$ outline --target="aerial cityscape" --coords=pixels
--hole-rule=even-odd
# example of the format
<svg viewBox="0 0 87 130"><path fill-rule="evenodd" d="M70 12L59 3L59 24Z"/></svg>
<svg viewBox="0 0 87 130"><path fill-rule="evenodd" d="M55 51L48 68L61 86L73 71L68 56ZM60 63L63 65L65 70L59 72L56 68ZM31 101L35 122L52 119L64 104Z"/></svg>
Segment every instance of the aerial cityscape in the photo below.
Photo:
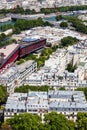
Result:
<svg viewBox="0 0 87 130"><path fill-rule="evenodd" d="M87 0L23 0L0 0L0 130L87 130Z"/></svg>

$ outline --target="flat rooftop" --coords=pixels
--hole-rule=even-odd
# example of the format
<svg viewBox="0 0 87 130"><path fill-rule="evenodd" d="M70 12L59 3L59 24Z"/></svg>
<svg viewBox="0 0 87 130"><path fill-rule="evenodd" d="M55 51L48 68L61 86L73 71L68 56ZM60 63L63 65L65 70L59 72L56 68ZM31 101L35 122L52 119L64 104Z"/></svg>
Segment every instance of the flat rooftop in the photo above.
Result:
<svg viewBox="0 0 87 130"><path fill-rule="evenodd" d="M28 93L15 93L9 97L8 98L5 108L6 109L17 109L15 110L20 109L25 109L23 110L32 109L30 110L34 109L45 108L49 110L64 111L87 111L87 102L85 98L84 93L80 91L65 91L51 90L47 92L40 92L42 91L37 92L33 91L29 91ZM26 101L27 99L27 103ZM26 106L25 104L26 102Z"/></svg>
<svg viewBox="0 0 87 130"><path fill-rule="evenodd" d="M18 68L19 72L22 72L34 62L34 60L30 60L28 61L27 61L21 64L22 65L17 65L17 70Z"/></svg>
<svg viewBox="0 0 87 130"><path fill-rule="evenodd" d="M5 71L2 73L1 72L0 79L0 80L3 79L7 79L12 76L16 73L17 73L17 68L15 67L11 67Z"/></svg>
<svg viewBox="0 0 87 130"><path fill-rule="evenodd" d="M66 109L72 108L73 109L78 108L80 110L82 108L85 110L87 110L87 102L85 98L84 93L81 91L49 91L48 94L50 98L49 97L50 102L49 100L50 103L49 104L50 108L56 108L60 110L62 110L62 108L68 108Z"/></svg>
<svg viewBox="0 0 87 130"><path fill-rule="evenodd" d="M13 44L8 45L1 48L0 49L0 53L4 53L4 59L6 59L15 49L19 47L19 44L17 44L13 43Z"/></svg>
<svg viewBox="0 0 87 130"><path fill-rule="evenodd" d="M21 48L25 46L34 44L42 40L44 40L44 38L34 38L26 37L22 39L19 43L21 46Z"/></svg>

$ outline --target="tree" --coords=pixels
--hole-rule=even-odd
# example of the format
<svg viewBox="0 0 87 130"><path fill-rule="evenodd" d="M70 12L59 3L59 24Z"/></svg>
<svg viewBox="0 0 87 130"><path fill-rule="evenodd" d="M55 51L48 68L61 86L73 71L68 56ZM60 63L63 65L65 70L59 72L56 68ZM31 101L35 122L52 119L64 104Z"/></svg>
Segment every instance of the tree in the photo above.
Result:
<svg viewBox="0 0 87 130"><path fill-rule="evenodd" d="M6 102L7 96L7 94L6 87L2 86L0 86L0 105Z"/></svg>
<svg viewBox="0 0 87 130"><path fill-rule="evenodd" d="M77 126L78 130L87 130L87 113L81 112L80 111L77 115Z"/></svg>
<svg viewBox="0 0 87 130"><path fill-rule="evenodd" d="M45 23L44 21L44 26L51 26L52 27L54 25L47 21Z"/></svg>
<svg viewBox="0 0 87 130"><path fill-rule="evenodd" d="M65 90L65 87L60 87L59 90Z"/></svg>
<svg viewBox="0 0 87 130"><path fill-rule="evenodd" d="M62 40L61 38L61 45L64 47L68 47L66 46L72 45L78 42L78 38L77 40L74 36L74 38L70 36L66 37L65 36Z"/></svg>
<svg viewBox="0 0 87 130"><path fill-rule="evenodd" d="M7 120L6 120L2 126L2 130L12 130L10 129L15 130L74 130L75 124L73 121L69 121L65 116L61 114L57 114L56 112L50 112L52 113L45 114L44 123L42 124L40 116L27 113L16 115L12 118ZM6 129L3 128L8 128Z"/></svg>
<svg viewBox="0 0 87 130"><path fill-rule="evenodd" d="M77 68L76 65L74 67L70 62L67 66L66 70L68 70L70 72L75 72L73 71Z"/></svg>
<svg viewBox="0 0 87 130"><path fill-rule="evenodd" d="M60 12L74 11L83 10L87 10L87 5L81 5L79 6L64 6L60 7L48 8L41 8L40 12L47 14L51 13Z"/></svg>
<svg viewBox="0 0 87 130"><path fill-rule="evenodd" d="M14 13L18 13L23 14L24 13L24 9L18 5L16 5L18 6L11 11Z"/></svg>
<svg viewBox="0 0 87 130"><path fill-rule="evenodd" d="M1 28L2 31L5 31L11 28L13 28L13 25L11 24L4 24L6 25L2 25Z"/></svg>
<svg viewBox="0 0 87 130"><path fill-rule="evenodd" d="M37 25L42 26L44 23L41 17L39 17L36 21L36 25L39 26Z"/></svg>
<svg viewBox="0 0 87 130"><path fill-rule="evenodd" d="M69 22L71 22L73 27L75 27L76 31L87 34L87 26L83 24L85 23L81 22L83 21L75 17L73 17L69 19Z"/></svg>
<svg viewBox="0 0 87 130"><path fill-rule="evenodd" d="M63 19L63 16L62 15L58 15L57 17L56 15L56 20L58 21Z"/></svg>
<svg viewBox="0 0 87 130"><path fill-rule="evenodd" d="M46 124L48 124L50 128L50 130L74 130L75 125L74 122L68 120L65 116L61 114L57 114L56 112L50 112L52 113L45 114L45 118L44 119Z"/></svg>
<svg viewBox="0 0 87 130"><path fill-rule="evenodd" d="M43 18L37 18L39 19L31 20L17 20L15 24L14 25L14 29L17 28L21 29L20 30L20 31L28 29L35 27L44 25L46 23L41 19Z"/></svg>
<svg viewBox="0 0 87 130"><path fill-rule="evenodd" d="M20 28L16 27L13 29L13 33L16 34L20 34L21 33Z"/></svg>
<svg viewBox="0 0 87 130"><path fill-rule="evenodd" d="M24 113L24 114L15 115L13 118L9 119L4 123L7 124L10 126L11 126L12 130L39 130L39 126L40 128L42 124L41 125L41 120L40 116L36 115L33 115L28 113ZM8 126L7 128L9 128Z"/></svg>
<svg viewBox="0 0 87 130"><path fill-rule="evenodd" d="M4 122L3 124L2 122L1 130L12 130L11 128L11 124L10 126L8 122Z"/></svg>
<svg viewBox="0 0 87 130"><path fill-rule="evenodd" d="M4 41L7 37L4 33L1 33L0 36L0 42Z"/></svg>
<svg viewBox="0 0 87 130"><path fill-rule="evenodd" d="M51 89L50 87L45 85L43 86L35 86L23 85L25 86L21 86L15 89L15 92L26 93L30 90L33 91L48 91L48 89L49 89L53 90L53 86Z"/></svg>
<svg viewBox="0 0 87 130"><path fill-rule="evenodd" d="M69 27L68 26L67 22L61 22L60 25L60 27L67 28L65 27Z"/></svg>

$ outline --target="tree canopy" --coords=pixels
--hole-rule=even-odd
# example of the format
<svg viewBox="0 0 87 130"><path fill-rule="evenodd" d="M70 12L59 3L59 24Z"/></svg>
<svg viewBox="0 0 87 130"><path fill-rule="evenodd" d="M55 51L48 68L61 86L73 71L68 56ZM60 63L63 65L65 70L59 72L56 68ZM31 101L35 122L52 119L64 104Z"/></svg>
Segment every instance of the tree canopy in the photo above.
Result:
<svg viewBox="0 0 87 130"><path fill-rule="evenodd" d="M28 113L22 114L21 114L14 116L14 118L9 119L5 122L4 122L2 126L2 130L6 130L3 128L6 128L7 126L8 130L74 130L75 124L73 121L68 120L65 116L61 114L57 114L56 112L52 112L47 114L46 114L44 118L44 123L41 122L41 118L37 115L33 115Z"/></svg>
<svg viewBox="0 0 87 130"><path fill-rule="evenodd" d="M68 26L68 23L66 22L61 22L60 25L60 27L65 28L69 27Z"/></svg>
<svg viewBox="0 0 87 130"><path fill-rule="evenodd" d="M26 85L18 87L15 89L15 92L19 92L26 93L30 90L33 91L48 91L48 89L54 90L53 89L53 87L49 88L51 87L45 85L43 86L33 86Z"/></svg>
<svg viewBox="0 0 87 130"><path fill-rule="evenodd" d="M13 28L14 25L10 23L9 24L5 24L1 26L0 25L0 30L3 31L5 31L9 29Z"/></svg>
<svg viewBox="0 0 87 130"><path fill-rule="evenodd" d="M58 15L57 17L56 15L56 20L59 21L63 19L64 19L62 15Z"/></svg>
<svg viewBox="0 0 87 130"><path fill-rule="evenodd" d="M79 18L73 17L70 19L69 18L69 22L71 22L73 27L75 27L75 30L79 32L87 34L87 26L82 22L84 21L77 19Z"/></svg>
<svg viewBox="0 0 87 130"><path fill-rule="evenodd" d="M4 41L7 37L4 33L1 33L0 36L0 42Z"/></svg>
<svg viewBox="0 0 87 130"><path fill-rule="evenodd" d="M43 66L45 62L45 60L47 60L50 56L51 54L57 50L58 46L56 45L48 48L44 48L46 49L42 50L40 55L38 58L36 55L30 54L28 55L24 58L19 59L19 60L15 63L20 64L26 61L31 60L35 60L37 63L37 67L39 68Z"/></svg>
<svg viewBox="0 0 87 130"><path fill-rule="evenodd" d="M6 87L0 85L0 105L4 103L5 103L5 102L7 98L7 94Z"/></svg>
<svg viewBox="0 0 87 130"><path fill-rule="evenodd" d="M33 10L27 9L24 10L22 7L18 6L16 8L10 9L2 9L0 10L0 14L15 13L18 14L36 14L38 12L35 12L34 8Z"/></svg>
<svg viewBox="0 0 87 130"><path fill-rule="evenodd" d="M59 114L55 113L57 112L52 112L50 113L49 113L45 115L45 119L44 119L46 124L48 124L50 128L47 130L74 130L74 126L75 126L74 122L71 121L66 118L65 115Z"/></svg>
<svg viewBox="0 0 87 130"><path fill-rule="evenodd" d="M81 112L80 111L77 115L77 129L80 130L87 130L87 113Z"/></svg>
<svg viewBox="0 0 87 130"><path fill-rule="evenodd" d="M75 72L73 71L77 68L76 64L74 67L73 64L69 63L67 66L66 70L68 70L70 72Z"/></svg>
<svg viewBox="0 0 87 130"><path fill-rule="evenodd" d="M56 20L58 21L61 20L67 20L70 24L71 22L71 26L75 28L75 30L82 33L87 34L87 27L82 20L77 18L77 16L72 16L74 15L71 16L60 15L56 16Z"/></svg>
<svg viewBox="0 0 87 130"><path fill-rule="evenodd" d="M68 27L68 26L67 22L61 22L60 25L60 27L64 28Z"/></svg>
<svg viewBox="0 0 87 130"><path fill-rule="evenodd" d="M74 11L83 10L87 10L87 5L78 5L80 6L74 5L76 6L64 6L60 7L48 8L41 8L40 12L36 12L33 8L32 10L28 9L23 9L22 7L18 6L16 8L10 9L2 9L0 10L0 14L14 13L19 14L19 13L22 14L30 14L43 13L47 14L57 12L61 12ZM42 0L38 0L40 1Z"/></svg>
<svg viewBox="0 0 87 130"><path fill-rule="evenodd" d="M70 45L72 45L78 42L78 38L77 40L74 36L74 38L70 36L68 36L61 39L61 45L62 47L66 47Z"/></svg>
<svg viewBox="0 0 87 130"><path fill-rule="evenodd" d="M77 6L78 5L74 6L64 6L51 8L41 8L40 12L47 14L57 12L61 12L74 11L83 10L87 10L87 5L83 5Z"/></svg>
<svg viewBox="0 0 87 130"><path fill-rule="evenodd" d="M38 115L34 115L27 113L23 114L15 115L14 118L12 118L8 120L6 121L8 122L6 122L2 125L2 130L5 130L3 128L6 127L7 127L7 129L9 124L10 126L8 130L12 130L10 129L15 130L38 130L41 123L41 119Z"/></svg>
<svg viewBox="0 0 87 130"><path fill-rule="evenodd" d="M44 22L40 16L38 19L32 20L17 20L15 24L14 25L14 30L16 30L16 32L20 32L19 31L20 28L20 31L29 29L34 27L41 26L51 26L53 25L48 22ZM13 31L14 32L15 34L15 31ZM18 28L18 29L17 30L17 28Z"/></svg>

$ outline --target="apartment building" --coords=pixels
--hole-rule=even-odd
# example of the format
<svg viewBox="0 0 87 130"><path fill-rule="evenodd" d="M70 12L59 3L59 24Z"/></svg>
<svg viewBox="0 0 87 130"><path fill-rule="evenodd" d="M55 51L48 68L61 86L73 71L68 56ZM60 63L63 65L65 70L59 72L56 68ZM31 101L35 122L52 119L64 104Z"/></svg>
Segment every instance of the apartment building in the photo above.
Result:
<svg viewBox="0 0 87 130"><path fill-rule="evenodd" d="M50 90L52 91L44 92L38 92L30 91L27 93L15 93L13 94L9 97L8 98L5 108L4 115L4 119L10 118L14 116L16 114L27 112L29 113L41 115L42 119L44 118L44 114L50 112L55 111L62 114L66 115L67 118L76 120L76 116L78 112L87 112L87 102L83 93L84 92L76 91L60 91Z"/></svg>
<svg viewBox="0 0 87 130"><path fill-rule="evenodd" d="M56 6L56 7L63 6L78 5L86 5L87 3L87 1L85 0L49 0L51 1L47 0L41 0L43 1L34 0L24 0L26 1L20 0L6 0L2 1L2 0L0 2L1 2L0 7L0 9L6 8L9 9L17 7L17 5L18 5L24 8L25 9L32 9L30 10L34 9L38 12L39 12L41 8L52 8Z"/></svg>
<svg viewBox="0 0 87 130"><path fill-rule="evenodd" d="M34 72L37 71L37 63L35 61L31 60L28 61L20 65L15 65L14 67L10 67L10 68L3 71L0 76L0 84L3 85L7 86L7 90L9 94L12 94L14 91L15 87L22 85L23 85L23 80L28 76L26 75L30 75Z"/></svg>
<svg viewBox="0 0 87 130"><path fill-rule="evenodd" d="M57 87L64 86L67 88L65 89L74 89L79 86L85 86L86 88L87 84L86 80L87 78L87 66L86 68L87 62L87 46L86 44L87 40L83 41L82 41L76 45L72 46L70 46L66 49L59 49L51 55L49 59L45 61L45 65L38 71L30 75L27 75L27 77L24 81L24 84L34 85L34 86L38 85L40 86L45 85ZM77 66L73 73L66 70L67 66L70 63L72 63L73 66Z"/></svg>

